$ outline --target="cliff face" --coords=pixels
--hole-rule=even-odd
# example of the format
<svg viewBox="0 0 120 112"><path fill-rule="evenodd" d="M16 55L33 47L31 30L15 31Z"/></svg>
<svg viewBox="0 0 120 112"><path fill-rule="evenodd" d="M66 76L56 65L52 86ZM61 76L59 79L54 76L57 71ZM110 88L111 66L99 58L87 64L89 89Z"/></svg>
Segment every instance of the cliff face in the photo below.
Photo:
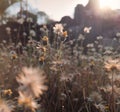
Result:
<svg viewBox="0 0 120 112"><path fill-rule="evenodd" d="M92 41L93 40L98 36L101 35L105 36L105 38L111 38L115 36L117 32L120 32L120 24L119 20L120 16L120 12L119 14L118 11L113 10L109 9L105 11L102 12L99 6L99 0L89 0L88 4L84 7L84 6L79 4L75 7L74 18L75 19L71 20L70 24L69 26L69 22L67 23L69 27L69 28L74 29L78 30L77 31L75 36L78 36L80 32L81 34L83 29L83 28L87 26L87 27L91 26L92 28L91 33L88 35ZM76 29L76 25L77 27L79 29ZM73 26L71 23L74 23ZM62 19L61 22L63 21Z"/></svg>

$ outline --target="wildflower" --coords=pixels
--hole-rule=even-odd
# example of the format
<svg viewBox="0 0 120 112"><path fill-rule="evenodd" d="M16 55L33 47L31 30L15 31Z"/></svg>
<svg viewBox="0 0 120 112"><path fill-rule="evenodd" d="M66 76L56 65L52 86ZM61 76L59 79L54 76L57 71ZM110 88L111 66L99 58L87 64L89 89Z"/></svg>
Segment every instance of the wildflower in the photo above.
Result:
<svg viewBox="0 0 120 112"><path fill-rule="evenodd" d="M5 44L8 42L5 40L1 41Z"/></svg>
<svg viewBox="0 0 120 112"><path fill-rule="evenodd" d="M102 40L104 38L102 36L98 36L97 39L98 40Z"/></svg>
<svg viewBox="0 0 120 112"><path fill-rule="evenodd" d="M78 37L78 40L84 40L85 38L81 33Z"/></svg>
<svg viewBox="0 0 120 112"><path fill-rule="evenodd" d="M103 48L103 45L98 45L98 48Z"/></svg>
<svg viewBox="0 0 120 112"><path fill-rule="evenodd" d="M16 29L15 27L14 32L17 32L17 28Z"/></svg>
<svg viewBox="0 0 120 112"><path fill-rule="evenodd" d="M110 50L106 50L104 53L104 55L111 55L113 52Z"/></svg>
<svg viewBox="0 0 120 112"><path fill-rule="evenodd" d="M23 24L24 22L24 18L21 18L16 21L20 24Z"/></svg>
<svg viewBox="0 0 120 112"><path fill-rule="evenodd" d="M107 104L105 107L105 110L109 110L109 106Z"/></svg>
<svg viewBox="0 0 120 112"><path fill-rule="evenodd" d="M116 41L117 41L117 38L114 37L113 40Z"/></svg>
<svg viewBox="0 0 120 112"><path fill-rule="evenodd" d="M48 37L46 36L45 35L42 39L43 41L43 45L47 45L48 41Z"/></svg>
<svg viewBox="0 0 120 112"><path fill-rule="evenodd" d="M19 91L18 104L21 105L25 106L26 108L31 110L34 111L36 111L34 110L38 108L38 104L36 103L32 97L26 95Z"/></svg>
<svg viewBox="0 0 120 112"><path fill-rule="evenodd" d="M5 99L0 99L0 112L12 112L14 108L13 104L12 103L12 102L4 100Z"/></svg>
<svg viewBox="0 0 120 112"><path fill-rule="evenodd" d="M8 96L12 95L12 93L11 89L8 89L3 91L4 95L10 95Z"/></svg>
<svg viewBox="0 0 120 112"><path fill-rule="evenodd" d="M30 30L29 34L30 32L30 36L35 37L36 36L36 32L34 30Z"/></svg>
<svg viewBox="0 0 120 112"><path fill-rule="evenodd" d="M55 27L53 27L54 33L59 35L63 34L63 25L61 24L55 24Z"/></svg>
<svg viewBox="0 0 120 112"><path fill-rule="evenodd" d="M87 45L88 48L93 48L94 46L94 44L92 43L88 44Z"/></svg>
<svg viewBox="0 0 120 112"><path fill-rule="evenodd" d="M90 94L90 98L96 103L98 103L102 101L102 96L97 92L93 92Z"/></svg>
<svg viewBox="0 0 120 112"><path fill-rule="evenodd" d="M33 21L34 20L30 17L28 17L26 21L32 23Z"/></svg>
<svg viewBox="0 0 120 112"><path fill-rule="evenodd" d="M16 53L15 55L14 53L11 57L12 60L16 59L17 57Z"/></svg>
<svg viewBox="0 0 120 112"><path fill-rule="evenodd" d="M93 28L91 27L85 27L84 30L85 33L90 33L90 30Z"/></svg>
<svg viewBox="0 0 120 112"><path fill-rule="evenodd" d="M43 47L41 48L42 52L46 52L47 51L46 47Z"/></svg>
<svg viewBox="0 0 120 112"><path fill-rule="evenodd" d="M27 33L25 32L23 32L23 36L27 36Z"/></svg>
<svg viewBox="0 0 120 112"><path fill-rule="evenodd" d="M120 32L116 33L116 36L119 37L120 37Z"/></svg>
<svg viewBox="0 0 120 112"><path fill-rule="evenodd" d="M120 71L120 60L116 59L115 60L111 59L109 59L109 60L105 62L105 67L107 71L112 71L116 70Z"/></svg>
<svg viewBox="0 0 120 112"><path fill-rule="evenodd" d="M42 39L42 40L47 42L48 41L48 37L46 36L45 35Z"/></svg>
<svg viewBox="0 0 120 112"><path fill-rule="evenodd" d="M33 43L34 45L34 41L35 40L32 39L28 40L28 44L32 45Z"/></svg>
<svg viewBox="0 0 120 112"><path fill-rule="evenodd" d="M112 89L112 86L108 84L108 85L105 86L100 88L102 90L106 93L108 94L108 93L112 94L113 90L114 87L114 96L115 98L119 97L120 93L120 88L115 85L114 84Z"/></svg>
<svg viewBox="0 0 120 112"><path fill-rule="evenodd" d="M93 42L96 44L98 44L98 41Z"/></svg>
<svg viewBox="0 0 120 112"><path fill-rule="evenodd" d="M13 60L17 58L17 53L15 51L11 51L10 54L11 59Z"/></svg>
<svg viewBox="0 0 120 112"><path fill-rule="evenodd" d="M19 90L22 91L27 95L31 94L32 97L40 97L38 96L43 94L43 91L47 90L47 86L44 84L46 80L46 78L47 77L43 76L43 71L37 68L33 68L31 67L29 68L25 67L22 69L22 73L17 76L16 79L19 84L21 84L23 85L20 85Z"/></svg>
<svg viewBox="0 0 120 112"><path fill-rule="evenodd" d="M68 96L64 93L61 93L61 100L63 100L64 101L67 97Z"/></svg>
<svg viewBox="0 0 120 112"><path fill-rule="evenodd" d="M105 106L102 104L94 104L95 107L101 111L99 112L107 112L104 110L106 110Z"/></svg>
<svg viewBox="0 0 120 112"><path fill-rule="evenodd" d="M66 37L64 38L68 37L68 32L66 31L63 32L63 37Z"/></svg>
<svg viewBox="0 0 120 112"><path fill-rule="evenodd" d="M74 75L70 73L68 74L62 73L64 74L61 74L60 79L61 83L63 81L69 82L67 81L72 81L74 77Z"/></svg>
<svg viewBox="0 0 120 112"><path fill-rule="evenodd" d="M17 42L19 43L16 45L16 48L18 48L22 47L22 43L21 42Z"/></svg>
<svg viewBox="0 0 120 112"><path fill-rule="evenodd" d="M94 60L91 60L90 65L91 67L95 66L95 64Z"/></svg>
<svg viewBox="0 0 120 112"><path fill-rule="evenodd" d="M11 34L11 28L10 27L6 27L6 30L7 34Z"/></svg>
<svg viewBox="0 0 120 112"><path fill-rule="evenodd" d="M41 51L44 52L48 51L47 50L47 48L40 45L39 44L36 48Z"/></svg>
<svg viewBox="0 0 120 112"><path fill-rule="evenodd" d="M43 56L42 55L39 59L40 62L44 62L45 61L45 57Z"/></svg>

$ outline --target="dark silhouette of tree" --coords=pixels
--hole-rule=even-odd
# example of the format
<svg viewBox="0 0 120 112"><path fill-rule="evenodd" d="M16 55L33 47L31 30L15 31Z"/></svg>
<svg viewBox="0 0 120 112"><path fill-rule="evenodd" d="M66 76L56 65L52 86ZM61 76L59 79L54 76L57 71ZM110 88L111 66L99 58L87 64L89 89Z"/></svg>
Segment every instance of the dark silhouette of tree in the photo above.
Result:
<svg viewBox="0 0 120 112"><path fill-rule="evenodd" d="M23 9L22 14L21 16L21 12L22 11L18 12L17 16L18 14L18 17L24 16L25 18L29 17L32 18L33 22L36 23L37 21L37 15L26 10L24 10Z"/></svg>

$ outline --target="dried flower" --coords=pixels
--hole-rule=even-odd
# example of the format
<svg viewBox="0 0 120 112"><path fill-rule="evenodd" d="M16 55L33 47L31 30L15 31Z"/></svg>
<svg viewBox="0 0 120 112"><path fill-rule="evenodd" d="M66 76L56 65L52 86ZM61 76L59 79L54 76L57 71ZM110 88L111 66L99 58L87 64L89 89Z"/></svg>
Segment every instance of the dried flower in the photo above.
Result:
<svg viewBox="0 0 120 112"><path fill-rule="evenodd" d="M19 90L23 92L27 95L29 96L30 95L33 97L40 97L38 96L43 94L43 91L47 90L47 86L44 84L46 80L46 78L47 77L43 76L43 71L37 68L33 68L31 67L29 68L25 67L22 69L22 73L17 76L16 79L19 84L21 84L23 85L20 85Z"/></svg>
<svg viewBox="0 0 120 112"><path fill-rule="evenodd" d="M44 62L45 61L45 57L44 56L40 56L39 60L40 62Z"/></svg>
<svg viewBox="0 0 120 112"><path fill-rule="evenodd" d="M87 45L88 48L93 48L94 46L94 44L92 43L88 44Z"/></svg>
<svg viewBox="0 0 120 112"><path fill-rule="evenodd" d="M0 112L12 112L14 108L13 104L11 103L13 102L7 101L5 100L0 98Z"/></svg>
<svg viewBox="0 0 120 112"><path fill-rule="evenodd" d="M119 37L120 37L120 32L116 33L116 36Z"/></svg>
<svg viewBox="0 0 120 112"><path fill-rule="evenodd" d="M8 89L3 91L4 95L12 95L12 93L11 89Z"/></svg>
<svg viewBox="0 0 120 112"><path fill-rule="evenodd" d="M48 37L46 36L45 35L42 39L42 40L47 42L48 41Z"/></svg>
<svg viewBox="0 0 120 112"><path fill-rule="evenodd" d="M104 38L102 36L98 36L97 39L98 40L102 40Z"/></svg>
<svg viewBox="0 0 120 112"><path fill-rule="evenodd" d="M25 106L26 108L31 110L34 111L36 111L34 110L38 108L38 104L36 103L32 97L26 95L19 91L18 104L21 105Z"/></svg>
<svg viewBox="0 0 120 112"><path fill-rule="evenodd" d="M66 37L64 38L68 37L68 32L66 31L63 32L63 37Z"/></svg>
<svg viewBox="0 0 120 112"><path fill-rule="evenodd" d="M24 18L21 18L16 21L20 24L23 24L24 22Z"/></svg>
<svg viewBox="0 0 120 112"><path fill-rule="evenodd" d="M114 59L109 59L109 60L105 62L105 67L107 71L112 71L116 70L120 71L120 60L116 59L112 60Z"/></svg>
<svg viewBox="0 0 120 112"><path fill-rule="evenodd" d="M10 54L11 59L13 60L17 58L17 53L15 51L11 51Z"/></svg>
<svg viewBox="0 0 120 112"><path fill-rule="evenodd" d="M54 33L59 35L63 34L63 25L61 24L55 24L55 27L53 27Z"/></svg>
<svg viewBox="0 0 120 112"><path fill-rule="evenodd" d="M78 40L84 40L85 38L81 33L78 37Z"/></svg>
<svg viewBox="0 0 120 112"><path fill-rule="evenodd" d="M30 17L28 17L26 21L32 23L33 21L34 20Z"/></svg>
<svg viewBox="0 0 120 112"><path fill-rule="evenodd" d="M7 34L11 34L11 28L10 27L6 27L6 30Z"/></svg>
<svg viewBox="0 0 120 112"><path fill-rule="evenodd" d="M34 30L30 30L29 34L30 32L30 36L35 37L36 36L36 32Z"/></svg>
<svg viewBox="0 0 120 112"><path fill-rule="evenodd" d="M93 28L91 27L85 27L84 30L85 33L90 33L90 30Z"/></svg>
<svg viewBox="0 0 120 112"><path fill-rule="evenodd" d="M96 103L98 103L102 101L102 96L97 92L93 92L90 94L90 98Z"/></svg>

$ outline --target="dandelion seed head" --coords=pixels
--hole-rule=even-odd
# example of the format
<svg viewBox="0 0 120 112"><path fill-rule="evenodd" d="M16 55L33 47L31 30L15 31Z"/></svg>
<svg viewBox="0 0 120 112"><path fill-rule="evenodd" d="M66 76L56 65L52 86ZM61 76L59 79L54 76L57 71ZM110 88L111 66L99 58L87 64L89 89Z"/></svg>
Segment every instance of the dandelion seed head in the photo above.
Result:
<svg viewBox="0 0 120 112"><path fill-rule="evenodd" d="M25 94L30 95L30 92L32 96L35 97L40 97L38 96L43 94L43 91L47 90L47 86L45 84L46 78L43 74L43 71L37 68L33 68L31 67L29 68L25 67L22 69L22 73L17 76L16 79L19 84L21 84L23 85L20 85L19 90L24 92Z"/></svg>
<svg viewBox="0 0 120 112"><path fill-rule="evenodd" d="M102 101L102 97L101 94L100 94L97 92L93 92L90 94L90 98L95 102L98 103Z"/></svg>
<svg viewBox="0 0 120 112"><path fill-rule="evenodd" d="M85 27L84 30L85 33L90 33L90 30L93 28L91 27Z"/></svg>
<svg viewBox="0 0 120 112"><path fill-rule="evenodd" d="M114 71L115 70L120 71L120 60L116 59L108 59L108 61L105 61L105 69L108 71Z"/></svg>
<svg viewBox="0 0 120 112"><path fill-rule="evenodd" d="M63 29L64 29L62 24L55 24L55 27L53 27L54 33L59 35L63 34Z"/></svg>
<svg viewBox="0 0 120 112"><path fill-rule="evenodd" d="M14 108L13 104L12 103L12 102L4 100L5 99L0 99L0 112L12 112Z"/></svg>
<svg viewBox="0 0 120 112"><path fill-rule="evenodd" d="M38 105L31 96L27 96L21 92L19 91L18 103L19 105L23 105L27 108L33 110L31 111L35 111L36 108L37 110L38 106Z"/></svg>

